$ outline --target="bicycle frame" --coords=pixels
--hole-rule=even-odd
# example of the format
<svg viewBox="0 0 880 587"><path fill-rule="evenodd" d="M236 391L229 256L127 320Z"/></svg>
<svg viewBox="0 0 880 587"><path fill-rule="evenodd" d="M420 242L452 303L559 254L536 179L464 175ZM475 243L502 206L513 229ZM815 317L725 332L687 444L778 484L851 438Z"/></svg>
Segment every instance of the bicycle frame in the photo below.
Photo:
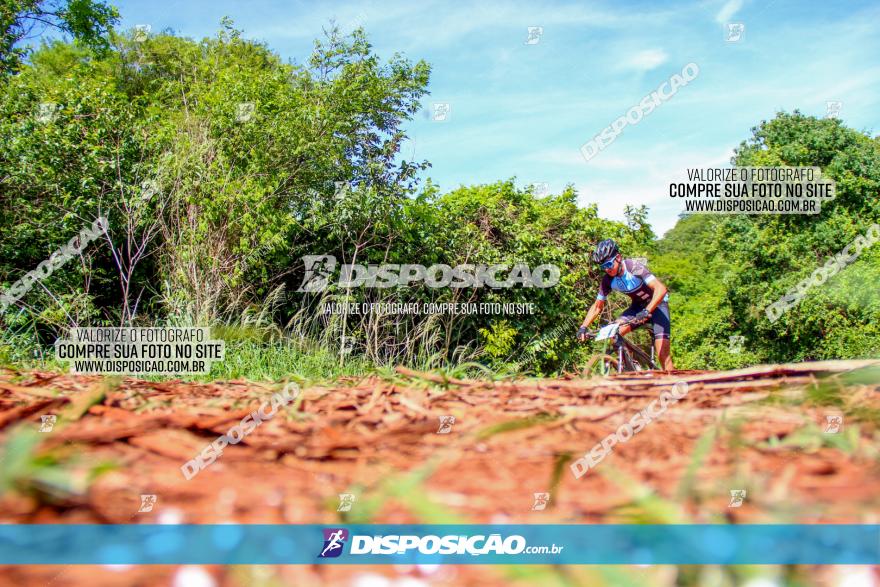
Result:
<svg viewBox="0 0 880 587"><path fill-rule="evenodd" d="M654 360L654 347L652 343L649 355L641 348L631 343L623 336L619 334L619 329L624 323L613 322L600 329L595 335L595 341L607 340L611 340L617 352L617 369L618 373L622 373L625 369L635 371L636 369L632 359L634 358L642 365L651 369L657 370L659 369ZM603 353L607 353L607 342L603 349Z"/></svg>

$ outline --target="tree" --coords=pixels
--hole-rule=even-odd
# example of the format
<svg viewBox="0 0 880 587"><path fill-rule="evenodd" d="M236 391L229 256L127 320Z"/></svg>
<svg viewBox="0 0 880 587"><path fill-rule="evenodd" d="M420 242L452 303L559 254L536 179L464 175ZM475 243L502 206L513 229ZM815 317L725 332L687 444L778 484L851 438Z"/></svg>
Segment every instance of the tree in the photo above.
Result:
<svg viewBox="0 0 880 587"><path fill-rule="evenodd" d="M23 59L29 54L29 48L20 46L21 42L39 37L49 31L54 30L71 35L75 40L92 49L100 51L105 50L109 47L108 35L112 26L120 20L117 9L99 0L0 0L0 77L17 72Z"/></svg>
<svg viewBox="0 0 880 587"><path fill-rule="evenodd" d="M880 220L880 140L845 126L839 120L810 117L796 112L783 113L753 128L751 137L737 148L733 163L739 166L815 166L836 182L836 199L823 203L820 215L774 214L714 216L693 215L682 219L659 243L660 258L653 268L670 284L675 353L681 366L696 368L726 368L755 362L798 361L815 359L871 357L880 355L880 300L876 294L876 284L880 278L880 247L875 245L821 286L809 288L802 302L770 322L764 310ZM745 335L744 352L731 353L729 336Z"/></svg>

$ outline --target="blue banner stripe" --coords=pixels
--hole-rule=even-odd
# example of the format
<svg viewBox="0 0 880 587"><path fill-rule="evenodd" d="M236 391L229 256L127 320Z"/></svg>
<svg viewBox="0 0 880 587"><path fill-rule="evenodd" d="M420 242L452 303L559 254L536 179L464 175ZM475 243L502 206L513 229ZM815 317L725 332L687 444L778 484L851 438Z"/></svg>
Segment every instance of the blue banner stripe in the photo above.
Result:
<svg viewBox="0 0 880 587"><path fill-rule="evenodd" d="M0 564L411 564L415 563L456 564L880 564L880 525L336 525L0 525ZM513 554L469 554L467 543L477 552L486 547L491 535L490 547L523 549ZM437 548L445 548L453 554L437 553ZM416 544L422 545L428 552L420 552ZM356 545L364 554L352 553ZM396 540L390 536L412 537Z"/></svg>

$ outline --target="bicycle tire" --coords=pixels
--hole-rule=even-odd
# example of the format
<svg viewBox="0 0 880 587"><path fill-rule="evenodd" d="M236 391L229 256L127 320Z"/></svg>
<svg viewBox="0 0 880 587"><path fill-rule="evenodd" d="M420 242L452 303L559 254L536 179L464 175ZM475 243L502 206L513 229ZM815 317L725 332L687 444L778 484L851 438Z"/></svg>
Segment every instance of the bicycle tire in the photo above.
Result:
<svg viewBox="0 0 880 587"><path fill-rule="evenodd" d="M590 377L595 375L604 376L617 372L618 367L618 360L613 356L605 354L595 354L588 361L582 372L583 376ZM602 364L602 368L598 367Z"/></svg>

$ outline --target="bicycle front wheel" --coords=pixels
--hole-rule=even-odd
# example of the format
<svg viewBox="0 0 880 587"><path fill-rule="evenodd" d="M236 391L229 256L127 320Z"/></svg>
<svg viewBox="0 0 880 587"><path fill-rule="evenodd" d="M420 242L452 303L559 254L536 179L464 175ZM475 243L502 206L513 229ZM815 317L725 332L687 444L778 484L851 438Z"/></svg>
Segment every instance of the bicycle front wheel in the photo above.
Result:
<svg viewBox="0 0 880 587"><path fill-rule="evenodd" d="M583 375L587 377L598 376L605 376L618 372L618 360L613 356L605 354L598 354L592 356L587 363L583 371Z"/></svg>

